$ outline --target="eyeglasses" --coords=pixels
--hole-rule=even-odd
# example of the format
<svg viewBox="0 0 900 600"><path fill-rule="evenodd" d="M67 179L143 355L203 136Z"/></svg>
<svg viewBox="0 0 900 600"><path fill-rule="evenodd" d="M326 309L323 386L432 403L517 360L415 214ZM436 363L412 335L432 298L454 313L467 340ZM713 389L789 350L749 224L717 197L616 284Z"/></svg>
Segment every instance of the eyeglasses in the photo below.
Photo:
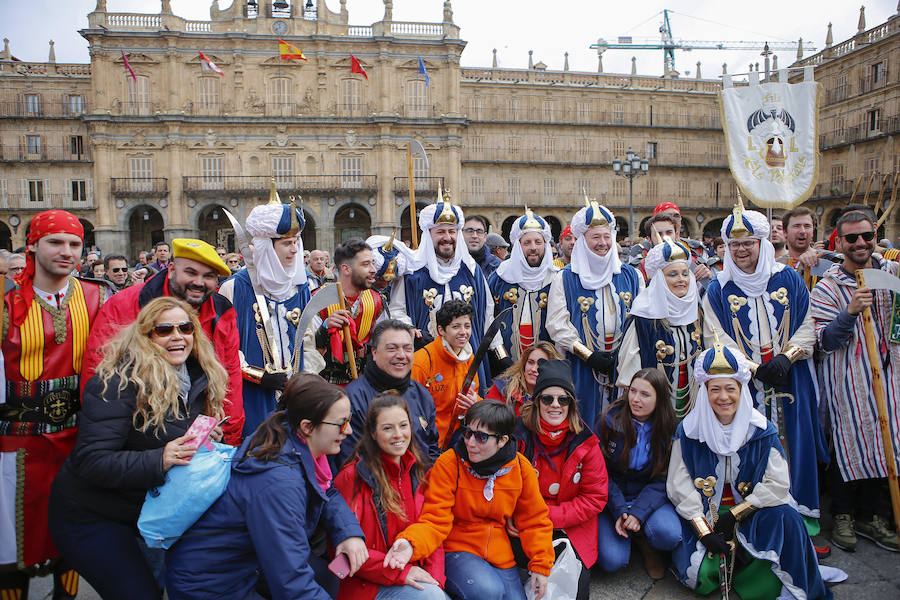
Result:
<svg viewBox="0 0 900 600"><path fill-rule="evenodd" d="M164 337L172 335L176 327L180 333L186 335L194 333L194 325L190 320L176 325L168 323L163 323L155 325L152 330L157 336Z"/></svg>
<svg viewBox="0 0 900 600"><path fill-rule="evenodd" d="M754 247L758 244L758 240L752 239L754 240L735 241L733 240L728 242L728 247L732 249L749 249Z"/></svg>
<svg viewBox="0 0 900 600"><path fill-rule="evenodd" d="M121 268L112 268L109 270L113 273L118 273L127 272L127 267L123 267Z"/></svg>
<svg viewBox="0 0 900 600"><path fill-rule="evenodd" d="M843 239L847 242L851 244L855 243L860 236L864 241L869 242L873 240L875 236L875 231L867 231L869 232L857 233L851 233L842 235Z"/></svg>
<svg viewBox="0 0 900 600"><path fill-rule="evenodd" d="M8 272L11 274L17 274L23 271L25 267L9 267Z"/></svg>
<svg viewBox="0 0 900 600"><path fill-rule="evenodd" d="M330 422L322 421L321 424L325 424L334 426L338 427L341 434L347 434L350 429L350 418L348 418L339 423Z"/></svg>
<svg viewBox="0 0 900 600"><path fill-rule="evenodd" d="M560 407L567 407L572 403L574 399L568 394L564 394L559 396L555 396L548 394L543 394L538 397L538 399L543 405L547 406L551 406L555 400L557 401Z"/></svg>
<svg viewBox="0 0 900 600"><path fill-rule="evenodd" d="M500 440L503 436L498 434L488 433L471 429L466 426L463 430L463 436L465 440L469 440L474 436L478 444L482 445L487 443L487 442L492 436Z"/></svg>
<svg viewBox="0 0 900 600"><path fill-rule="evenodd" d="M483 229L479 228L474 228L468 227L470 228L465 228L461 231L465 234L469 235L476 234L480 236L485 234L487 232Z"/></svg>

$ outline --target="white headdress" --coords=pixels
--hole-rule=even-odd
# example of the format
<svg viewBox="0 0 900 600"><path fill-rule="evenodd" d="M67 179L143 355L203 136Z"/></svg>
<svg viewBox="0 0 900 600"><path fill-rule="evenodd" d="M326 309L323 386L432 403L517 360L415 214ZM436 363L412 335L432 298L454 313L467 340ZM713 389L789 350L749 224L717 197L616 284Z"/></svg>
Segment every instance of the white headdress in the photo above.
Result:
<svg viewBox="0 0 900 600"><path fill-rule="evenodd" d="M600 227L608 228L612 237L612 244L615 246L616 223L613 214L610 210L585 196L585 207L581 208L573 217L570 229L577 239L572 252L571 267L573 272L579 275L582 284L587 289L599 289L609 284L614 274L621 272L621 262L617 248L612 247L603 258L597 255L587 247L584 237L589 228Z"/></svg>
<svg viewBox="0 0 900 600"><path fill-rule="evenodd" d="M305 226L302 210L295 208L293 202L289 205L282 204L279 198L273 180L270 191L270 200L268 204L257 206L252 209L246 220L245 229L252 239L253 253L252 259L256 267L260 284L268 294L280 301L286 300L296 293L296 286L307 283L306 270L303 264L303 246L300 234ZM298 251L292 266L285 270L274 250L273 239L293 236L297 238Z"/></svg>
<svg viewBox="0 0 900 600"><path fill-rule="evenodd" d="M745 210L739 193L737 202L731 215L724 220L721 229L721 236L727 245L731 239L756 239L760 241L760 248L755 273L746 273L736 266L731 255L731 248L726 249L722 270L717 276L719 283L724 286L729 280L733 280L738 287L750 297L757 297L765 293L771 275L783 269L784 265L776 262L774 246L768 239L770 228L768 220L761 212Z"/></svg>
<svg viewBox="0 0 900 600"><path fill-rule="evenodd" d="M690 266L691 252L679 241L673 241L667 235L663 242L653 247L648 253L644 262L645 271L650 279L649 286L634 299L630 314L650 319L667 319L670 324L678 326L690 324L697 320L699 297L698 287L693 274L689 272L690 283L687 294L679 299L669 288L665 279L665 274L660 273L661 269L671 264L684 264Z"/></svg>
<svg viewBox="0 0 900 600"><path fill-rule="evenodd" d="M416 263L427 267L431 279L441 285L446 284L459 270L461 263L466 265L473 274L477 265L469 253L466 244L459 234L464 222L464 215L461 208L451 204L449 194L443 194L439 191L439 197L437 202L428 206L419 213L419 226L423 232L421 244L417 252ZM457 229L457 239L455 253L447 265L437 259L433 242L429 233L431 229L443 225L451 225Z"/></svg>
<svg viewBox="0 0 900 600"><path fill-rule="evenodd" d="M510 234L510 238L513 248L511 256L497 267L496 272L504 281L521 285L528 291L535 291L541 288L548 272L557 269L553 264L552 249L550 243L552 239L549 225L542 217L534 215L532 211L526 208L526 214L513 222ZM545 241L545 249L542 261L537 267L530 267L519 242L524 233L539 232Z"/></svg>

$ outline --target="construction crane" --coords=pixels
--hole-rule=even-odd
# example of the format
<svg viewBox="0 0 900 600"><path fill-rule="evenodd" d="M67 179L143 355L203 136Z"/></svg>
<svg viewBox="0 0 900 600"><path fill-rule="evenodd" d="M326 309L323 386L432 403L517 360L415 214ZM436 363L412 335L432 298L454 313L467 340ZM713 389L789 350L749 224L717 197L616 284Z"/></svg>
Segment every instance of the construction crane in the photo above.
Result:
<svg viewBox="0 0 900 600"><path fill-rule="evenodd" d="M727 41L674 40L669 19L669 9L663 9L663 21L659 29L661 40L657 42L649 40L636 42L629 36L622 36L618 37L617 43L611 43L601 38L596 43L591 45L590 49L596 49L601 59L604 52L610 49L654 50L663 50L664 70L664 76L669 77L675 74L675 50L755 50L762 49L767 45L767 51L788 50L796 50L798 58L802 56L804 49L802 38L796 42ZM806 46L805 50L816 51L815 46Z"/></svg>

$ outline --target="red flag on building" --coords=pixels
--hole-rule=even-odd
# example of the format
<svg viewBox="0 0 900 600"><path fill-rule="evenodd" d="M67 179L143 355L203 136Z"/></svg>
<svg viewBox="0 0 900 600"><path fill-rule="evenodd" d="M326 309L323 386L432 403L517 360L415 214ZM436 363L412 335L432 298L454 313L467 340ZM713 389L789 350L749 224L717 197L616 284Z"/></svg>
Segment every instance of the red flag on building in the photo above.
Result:
<svg viewBox="0 0 900 600"><path fill-rule="evenodd" d="M136 83L136 76L127 59L124 53L124 49L121 52L124 65L127 71L130 75L134 82Z"/></svg>
<svg viewBox="0 0 900 600"><path fill-rule="evenodd" d="M368 77L366 72L360 64L358 60L351 54L350 56L351 60L351 73L355 73L362 74L368 81Z"/></svg>
<svg viewBox="0 0 900 600"><path fill-rule="evenodd" d="M215 72L220 75L224 76L226 74L218 67L201 52L198 51L201 61L202 68L206 70L211 70Z"/></svg>
<svg viewBox="0 0 900 600"><path fill-rule="evenodd" d="M309 60L305 57L300 49L280 39L278 40L279 46L280 58L283 60L302 60L306 61Z"/></svg>

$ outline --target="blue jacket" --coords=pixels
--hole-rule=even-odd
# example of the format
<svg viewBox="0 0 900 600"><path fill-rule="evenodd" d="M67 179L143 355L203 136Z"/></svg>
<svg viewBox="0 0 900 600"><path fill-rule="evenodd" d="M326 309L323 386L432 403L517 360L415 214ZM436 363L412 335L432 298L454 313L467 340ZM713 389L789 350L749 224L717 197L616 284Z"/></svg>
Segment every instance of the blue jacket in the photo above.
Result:
<svg viewBox="0 0 900 600"><path fill-rule="evenodd" d="M421 452L433 462L442 452L438 443L439 435L435 424L436 412L434 401L428 390L415 380L410 380L410 385L402 395L407 402L416 442ZM335 474L349 457L355 454L355 448L363 432L365 420L370 401L379 393L363 371L358 378L347 385L344 389L351 403L351 422L352 432L342 443L340 452L334 457L333 465L337 466L334 470Z"/></svg>
<svg viewBox="0 0 900 600"><path fill-rule="evenodd" d="M211 598L222 600L243 600L255 585L261 573L265 576L274 599L330 600L330 596L316 582L309 560L310 552L309 539L320 525L335 546L349 537L364 537L356 518L338 491L333 487L324 493L316 481L314 461L308 447L294 434L289 434L279 457L267 462L245 456L250 440L246 440L235 454L231 478L225 492L169 552L167 558L166 589L171 600Z"/></svg>
<svg viewBox="0 0 900 600"><path fill-rule="evenodd" d="M606 423L609 433L608 439L604 440L600 421L595 426L601 440L600 444L605 458L609 478L607 512L614 521L624 513L633 514L643 525L653 512L667 502L666 483L666 473L651 478L655 457L651 455L646 465L641 469L623 468L619 461L622 454L623 440L621 433L613 429L612 417L616 412L614 408L606 414ZM627 509L627 503L631 503L631 508Z"/></svg>

